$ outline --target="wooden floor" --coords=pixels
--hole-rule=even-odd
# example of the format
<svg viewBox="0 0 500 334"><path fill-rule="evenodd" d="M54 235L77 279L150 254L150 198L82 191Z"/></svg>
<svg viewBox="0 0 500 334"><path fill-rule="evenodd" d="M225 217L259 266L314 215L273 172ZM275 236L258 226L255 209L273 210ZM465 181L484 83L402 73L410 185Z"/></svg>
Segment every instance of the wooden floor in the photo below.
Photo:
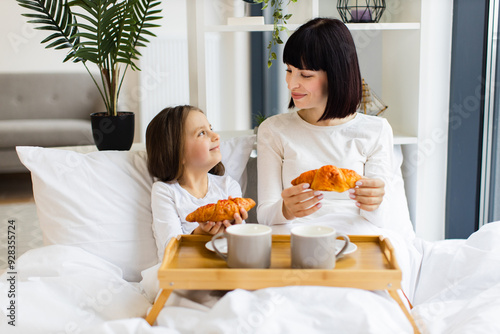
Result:
<svg viewBox="0 0 500 334"><path fill-rule="evenodd" d="M0 174L0 204L23 203L33 201L33 196L31 179L31 175L28 173L19 173L17 174Z"/></svg>

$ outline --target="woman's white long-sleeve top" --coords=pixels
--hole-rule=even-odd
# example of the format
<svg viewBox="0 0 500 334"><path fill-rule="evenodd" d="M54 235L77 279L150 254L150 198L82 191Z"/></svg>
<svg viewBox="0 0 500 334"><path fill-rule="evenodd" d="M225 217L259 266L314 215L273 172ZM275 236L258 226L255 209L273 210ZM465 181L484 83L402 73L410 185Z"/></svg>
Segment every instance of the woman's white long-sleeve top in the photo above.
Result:
<svg viewBox="0 0 500 334"><path fill-rule="evenodd" d="M355 118L343 124L334 126L315 126L302 119L296 111L270 117L259 126L257 151L258 161L258 222L268 225L288 223L282 212L283 201L281 195L283 190L291 186L291 181L305 171L316 169L324 165L333 165L354 170L359 174L369 178L381 178L386 184L390 183L393 160L393 136L392 129L386 119L357 113ZM375 211L369 212L359 209L346 191L342 193L324 192L321 209L304 219L312 219L330 213L339 213L360 215L377 226L383 227L383 204Z"/></svg>

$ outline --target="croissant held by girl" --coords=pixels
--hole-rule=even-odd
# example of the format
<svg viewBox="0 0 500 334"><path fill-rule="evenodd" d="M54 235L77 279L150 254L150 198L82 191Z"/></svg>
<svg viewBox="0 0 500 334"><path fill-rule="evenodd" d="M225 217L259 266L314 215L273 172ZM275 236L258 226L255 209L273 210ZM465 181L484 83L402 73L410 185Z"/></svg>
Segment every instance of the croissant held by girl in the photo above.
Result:
<svg viewBox="0 0 500 334"><path fill-rule="evenodd" d="M191 213L186 217L186 221L191 222L218 221L227 220L231 220L234 216L234 214L239 212L241 208L242 208L248 212L249 210L253 208L256 204L254 200L250 198L230 198L226 200L218 200L217 203L213 203L200 207Z"/></svg>

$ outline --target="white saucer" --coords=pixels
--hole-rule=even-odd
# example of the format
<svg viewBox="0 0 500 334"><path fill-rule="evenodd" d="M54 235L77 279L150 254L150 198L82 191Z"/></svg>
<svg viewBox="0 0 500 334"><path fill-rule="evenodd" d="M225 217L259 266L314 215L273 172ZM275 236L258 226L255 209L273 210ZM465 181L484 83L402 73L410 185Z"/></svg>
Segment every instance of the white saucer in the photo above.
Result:
<svg viewBox="0 0 500 334"><path fill-rule="evenodd" d="M217 239L213 242L216 244L218 250L223 254L227 254L227 239L223 238L221 239ZM209 250L213 252L215 252L215 249L213 248L212 241L210 241L205 244L205 247Z"/></svg>
<svg viewBox="0 0 500 334"><path fill-rule="evenodd" d="M351 242L350 242L347 248L346 249L339 257L341 257L344 255L346 255L355 252L357 249L357 245ZM344 240L338 239L336 243L336 252L340 251L340 249L344 246L345 242Z"/></svg>
<svg viewBox="0 0 500 334"><path fill-rule="evenodd" d="M221 253L226 254L227 252L227 239L221 238L223 239L218 239L214 242ZM355 252L357 249L357 245L351 242L347 248L341 256L349 254ZM340 250L343 246L345 242L346 241L338 239L336 243L336 252L340 251ZM209 250L213 252L215 252L211 241L210 241L205 244L205 247Z"/></svg>

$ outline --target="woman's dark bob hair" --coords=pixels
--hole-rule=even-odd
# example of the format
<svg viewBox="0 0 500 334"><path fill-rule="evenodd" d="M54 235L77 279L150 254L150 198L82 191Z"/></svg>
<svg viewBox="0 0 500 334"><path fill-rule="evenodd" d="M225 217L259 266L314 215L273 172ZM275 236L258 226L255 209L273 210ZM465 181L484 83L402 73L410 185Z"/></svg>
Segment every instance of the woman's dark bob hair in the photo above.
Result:
<svg viewBox="0 0 500 334"><path fill-rule="evenodd" d="M283 63L303 70L326 71L328 82L328 97L325 111L318 121L337 118L344 118L355 113L362 97L362 84L357 55L355 45L350 32L342 21L335 19L317 18L307 22L291 35L286 43L283 54ZM293 99L290 100L289 108L295 107Z"/></svg>
<svg viewBox="0 0 500 334"><path fill-rule="evenodd" d="M146 141L147 161L148 169L151 175L164 182L176 181L182 177L184 170L183 159L184 161L185 125L189 112L193 111L203 112L197 108L189 105L182 105L180 106L165 108L152 119L149 124L146 131ZM216 175L224 175L225 169L222 162L220 162L208 172Z"/></svg>

